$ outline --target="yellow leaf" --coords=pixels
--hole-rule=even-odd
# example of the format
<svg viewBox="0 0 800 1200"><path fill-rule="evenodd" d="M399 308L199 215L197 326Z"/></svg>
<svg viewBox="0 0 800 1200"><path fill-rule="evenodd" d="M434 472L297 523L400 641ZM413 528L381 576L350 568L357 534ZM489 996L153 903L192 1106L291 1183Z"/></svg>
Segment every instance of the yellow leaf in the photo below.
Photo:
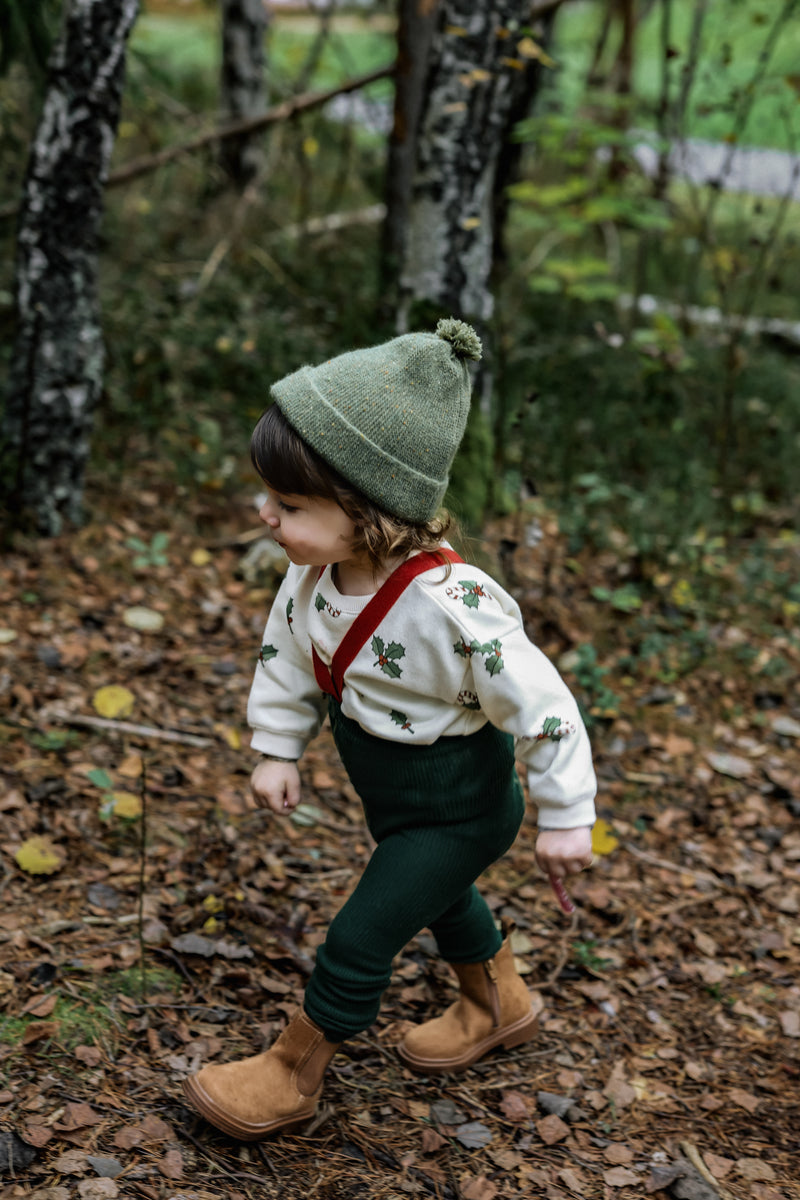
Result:
<svg viewBox="0 0 800 1200"><path fill-rule="evenodd" d="M234 750L240 750L242 745L240 732L235 728L216 723L215 730L223 739L230 748Z"/></svg>
<svg viewBox="0 0 800 1200"><path fill-rule="evenodd" d="M304 155L308 158L312 158L316 157L319 151L319 143L316 138L309 136L303 140L303 149Z"/></svg>
<svg viewBox="0 0 800 1200"><path fill-rule="evenodd" d="M108 685L101 688L93 695L93 706L100 716L111 719L129 716L133 710L135 698L132 692L123 686L115 685Z"/></svg>
<svg viewBox="0 0 800 1200"><path fill-rule="evenodd" d="M212 935L218 932L223 926L217 919L215 916L210 916L204 923L202 927L205 934Z"/></svg>
<svg viewBox="0 0 800 1200"><path fill-rule="evenodd" d="M48 838L41 836L35 836L26 840L15 853L15 860L21 869L32 875L49 875L59 870L63 864L63 854Z"/></svg>
<svg viewBox="0 0 800 1200"><path fill-rule="evenodd" d="M696 599L691 583L685 579L679 579L673 585L671 591L671 598L673 602L677 607L682 608L690 607L695 603Z"/></svg>
<svg viewBox="0 0 800 1200"><path fill-rule="evenodd" d="M553 67L556 65L554 60L546 54L542 47L529 37L524 37L517 45L517 51L520 56L528 59L540 61L544 66Z"/></svg>
<svg viewBox="0 0 800 1200"><path fill-rule="evenodd" d="M135 819L141 816L142 810L142 804L140 796L130 792L120 791L115 791L109 794L113 797L113 804L110 809L117 816L128 819Z"/></svg>
<svg viewBox="0 0 800 1200"><path fill-rule="evenodd" d="M199 567L204 566L211 562L212 557L209 551L204 548L197 548L192 552L190 560L193 565Z"/></svg>
<svg viewBox="0 0 800 1200"><path fill-rule="evenodd" d="M213 915L224 910L224 902L218 897L212 894L208 894L203 900L203 908L208 912Z"/></svg>
<svg viewBox="0 0 800 1200"><path fill-rule="evenodd" d="M602 818L598 818L592 830L592 850L595 855L608 855L618 846L619 842L617 837L613 835L612 829L611 825Z"/></svg>

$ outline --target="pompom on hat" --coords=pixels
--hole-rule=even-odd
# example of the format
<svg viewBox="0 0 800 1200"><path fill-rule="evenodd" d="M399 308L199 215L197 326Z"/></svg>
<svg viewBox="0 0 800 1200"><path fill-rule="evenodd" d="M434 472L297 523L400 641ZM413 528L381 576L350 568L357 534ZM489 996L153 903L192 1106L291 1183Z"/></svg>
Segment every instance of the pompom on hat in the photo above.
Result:
<svg viewBox="0 0 800 1200"><path fill-rule="evenodd" d="M408 333L375 347L347 352L316 367L304 366L272 386L270 395L297 433L333 468L384 511L418 524L431 519L443 500L452 463L465 430L470 403L471 384L467 361L481 359L482 343L470 325L453 318L438 321L435 333Z"/></svg>

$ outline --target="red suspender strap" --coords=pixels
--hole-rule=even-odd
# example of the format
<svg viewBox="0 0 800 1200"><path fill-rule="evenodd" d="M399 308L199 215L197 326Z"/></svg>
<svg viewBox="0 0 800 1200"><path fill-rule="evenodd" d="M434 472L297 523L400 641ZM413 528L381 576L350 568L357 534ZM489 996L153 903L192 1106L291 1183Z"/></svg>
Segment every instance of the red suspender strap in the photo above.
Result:
<svg viewBox="0 0 800 1200"><path fill-rule="evenodd" d="M442 565L442 556L453 563L463 562L462 558L452 550L444 548L437 553L423 552L404 561L388 578L353 622L333 656L330 671L324 664L312 646L312 654L316 681L323 692L332 696L341 704L345 671L409 584L415 577L437 566Z"/></svg>

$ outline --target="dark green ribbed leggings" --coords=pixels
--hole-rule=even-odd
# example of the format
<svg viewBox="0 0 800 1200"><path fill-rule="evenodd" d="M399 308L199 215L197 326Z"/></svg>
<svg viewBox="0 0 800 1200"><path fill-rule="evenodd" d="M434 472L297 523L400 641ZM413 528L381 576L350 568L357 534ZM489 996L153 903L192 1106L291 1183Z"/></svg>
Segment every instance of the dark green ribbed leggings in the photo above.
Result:
<svg viewBox="0 0 800 1200"><path fill-rule="evenodd" d="M390 981L393 959L420 930L429 927L445 960L451 962L481 962L495 955L502 941L496 923L474 884L479 875L512 845L524 815L524 798L515 768L513 738L488 724L468 737L446 737L427 747L396 743L365 733L357 723L342 715L339 705L331 699L329 710L334 741L350 778L363 803L367 823L377 845L356 888L332 922L325 942L319 949L303 1003L307 1013L331 1041L340 1042L371 1026L377 1017L381 996Z"/></svg>

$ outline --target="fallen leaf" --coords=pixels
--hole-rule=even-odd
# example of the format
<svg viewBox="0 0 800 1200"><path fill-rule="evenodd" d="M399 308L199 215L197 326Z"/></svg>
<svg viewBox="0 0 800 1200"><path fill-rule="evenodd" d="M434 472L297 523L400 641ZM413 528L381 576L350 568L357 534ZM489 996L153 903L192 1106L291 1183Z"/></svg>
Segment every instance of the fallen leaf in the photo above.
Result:
<svg viewBox="0 0 800 1200"><path fill-rule="evenodd" d="M110 793L110 801L108 809L120 818L129 819L136 819L142 815L142 801L139 795L125 791L115 791Z"/></svg>
<svg viewBox="0 0 800 1200"><path fill-rule="evenodd" d="M592 852L596 855L601 856L610 854L619 844L619 840L613 833L612 826L602 818L597 818L591 833Z"/></svg>
<svg viewBox="0 0 800 1200"><path fill-rule="evenodd" d="M448 1144L446 1139L434 1129L429 1126L423 1129L422 1138L422 1151L426 1154L435 1153L444 1146Z"/></svg>
<svg viewBox="0 0 800 1200"><path fill-rule="evenodd" d="M65 1152L57 1157L52 1164L53 1169L60 1174L65 1175L84 1175L88 1168L87 1155L85 1151L74 1149Z"/></svg>
<svg viewBox="0 0 800 1200"><path fill-rule="evenodd" d="M800 1037L800 1013L796 1010L786 1010L779 1013L778 1016L784 1036L791 1038L796 1038Z"/></svg>
<svg viewBox="0 0 800 1200"><path fill-rule="evenodd" d="M54 1135L52 1130L46 1126L30 1124L27 1124L21 1127L19 1134L23 1141L39 1149L45 1145L52 1139Z"/></svg>
<svg viewBox="0 0 800 1200"><path fill-rule="evenodd" d="M132 752L127 755L116 769L118 774L124 778L136 779L141 776L143 768L143 761L142 756L138 753Z"/></svg>
<svg viewBox="0 0 800 1200"><path fill-rule="evenodd" d="M603 1172L603 1179L606 1184L611 1187L625 1187L629 1185L635 1185L640 1183L641 1179L640 1175L626 1167L621 1166L617 1166Z"/></svg>
<svg viewBox="0 0 800 1200"><path fill-rule="evenodd" d="M568 1126L560 1117L553 1113L536 1122L536 1128L542 1141L547 1145L553 1145L567 1137L570 1131Z"/></svg>
<svg viewBox="0 0 800 1200"><path fill-rule="evenodd" d="M119 1195L119 1188L113 1180L105 1178L80 1181L78 1188L78 1192L82 1200L115 1200Z"/></svg>
<svg viewBox="0 0 800 1200"><path fill-rule="evenodd" d="M623 1062L617 1062L614 1067L608 1082L602 1093L615 1104L617 1108L622 1108L631 1104L636 1099L636 1092L625 1076L625 1068Z"/></svg>
<svg viewBox="0 0 800 1200"><path fill-rule="evenodd" d="M84 1102L69 1102L65 1107L63 1116L60 1121L54 1124L54 1128L67 1131L94 1125L100 1123L103 1118L92 1109L90 1105Z"/></svg>
<svg viewBox="0 0 800 1200"><path fill-rule="evenodd" d="M101 1155L89 1155L87 1158L87 1163L95 1172L100 1178L114 1178L123 1172L123 1164L117 1159Z"/></svg>
<svg viewBox="0 0 800 1200"><path fill-rule="evenodd" d="M754 1113L760 1104L760 1099L742 1089L732 1089L728 1094L732 1103L743 1108L750 1113Z"/></svg>
<svg viewBox="0 0 800 1200"><path fill-rule="evenodd" d="M135 697L129 689L118 685L106 685L95 692L92 702L96 712L102 717L110 719L130 716L133 710L135 702Z"/></svg>
<svg viewBox="0 0 800 1200"><path fill-rule="evenodd" d="M490 1144L493 1136L488 1127L480 1122L468 1122L455 1128L455 1138L464 1146L469 1149L478 1149Z"/></svg>
<svg viewBox="0 0 800 1200"><path fill-rule="evenodd" d="M163 1176L168 1179L177 1180L181 1179L183 1175L184 1167L182 1154L176 1149L172 1149L167 1151L163 1158L156 1163L156 1167Z"/></svg>
<svg viewBox="0 0 800 1200"><path fill-rule="evenodd" d="M734 1165L734 1160L719 1156L705 1150L703 1157L708 1169L715 1179L724 1179L730 1172Z"/></svg>
<svg viewBox="0 0 800 1200"><path fill-rule="evenodd" d="M634 1155L630 1147L620 1143L613 1143L604 1149L603 1155L607 1162L616 1165L628 1165L633 1159Z"/></svg>
<svg viewBox="0 0 800 1200"><path fill-rule="evenodd" d="M572 1168L563 1168L558 1173L557 1178L571 1191L578 1196L583 1197L587 1195L585 1176L580 1172Z"/></svg>
<svg viewBox="0 0 800 1200"><path fill-rule="evenodd" d="M174 1136L174 1131L168 1123L158 1116L153 1114L149 1114L144 1118L139 1127L147 1141L163 1141L168 1140Z"/></svg>
<svg viewBox="0 0 800 1200"><path fill-rule="evenodd" d="M501 1100L500 1108L507 1120L513 1123L519 1123L528 1121L530 1117L528 1106L524 1098L519 1092L512 1091L503 1093Z"/></svg>
<svg viewBox="0 0 800 1200"><path fill-rule="evenodd" d="M59 1027L58 1022L51 1022L43 1021L40 1023L30 1024L23 1033L21 1041L23 1045L27 1046L54 1036L58 1033Z"/></svg>
<svg viewBox="0 0 800 1200"><path fill-rule="evenodd" d="M490 1180L484 1175L480 1175L461 1185L460 1194L463 1200L493 1200L497 1195L497 1185Z"/></svg>
<svg viewBox="0 0 800 1200"><path fill-rule="evenodd" d="M117 1130L113 1138L113 1143L115 1147L125 1150L132 1149L139 1145L145 1140L145 1136L141 1129L130 1125L126 1125Z"/></svg>
<svg viewBox="0 0 800 1200"><path fill-rule="evenodd" d="M737 1174L751 1182L760 1181L770 1182L776 1179L775 1171L770 1165L761 1159L753 1158L741 1158L736 1163Z"/></svg>
<svg viewBox="0 0 800 1200"><path fill-rule="evenodd" d="M64 862L63 852L47 837L36 835L26 840L15 853L15 860L18 866L27 873L33 875L49 875L54 873L62 867Z"/></svg>
<svg viewBox="0 0 800 1200"><path fill-rule="evenodd" d="M22 1014L37 1017L45 1017L50 1015L55 1007L58 999L57 995L52 994L50 995L41 995L31 998L22 1009Z"/></svg>

